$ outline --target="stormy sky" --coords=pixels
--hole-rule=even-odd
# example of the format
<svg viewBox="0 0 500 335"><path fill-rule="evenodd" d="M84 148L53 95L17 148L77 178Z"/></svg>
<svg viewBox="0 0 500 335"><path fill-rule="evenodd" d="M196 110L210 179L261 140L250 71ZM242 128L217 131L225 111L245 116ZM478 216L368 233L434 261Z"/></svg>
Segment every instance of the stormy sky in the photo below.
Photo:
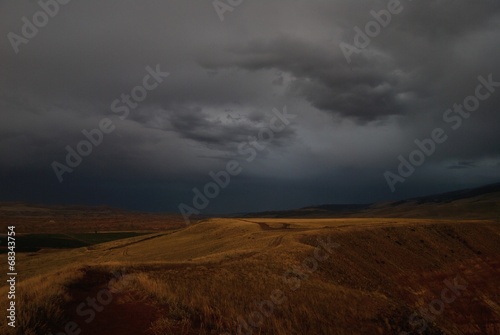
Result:
<svg viewBox="0 0 500 335"><path fill-rule="evenodd" d="M157 0L83 1L0 1L0 114L0 201L22 201L39 203L104 204L137 210L178 211L180 203L193 206L194 187L201 192L212 179L210 174L226 170L228 162L237 161L240 169L201 212L222 213L294 208L323 203L368 203L417 196L492 183L500 181L500 86L500 24L500 1L433 0L425 1L279 0L161 1ZM98 129L104 120L111 131L102 134L102 139L74 168L67 165L68 146L75 151L79 142L87 140L83 132ZM419 163L409 177L399 175L400 156L408 162L418 140L426 142L437 128L442 130L441 141L424 159L416 153L412 158ZM472 112L447 110L465 102ZM294 116L285 122L276 115ZM392 175L393 189L387 179L388 170Z"/></svg>

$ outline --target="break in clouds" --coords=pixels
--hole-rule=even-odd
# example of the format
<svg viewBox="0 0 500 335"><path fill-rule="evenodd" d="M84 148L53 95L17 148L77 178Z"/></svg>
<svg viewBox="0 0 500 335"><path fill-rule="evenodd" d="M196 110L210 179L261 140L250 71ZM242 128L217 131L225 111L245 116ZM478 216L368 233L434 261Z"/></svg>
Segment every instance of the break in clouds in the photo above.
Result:
<svg viewBox="0 0 500 335"><path fill-rule="evenodd" d="M499 121L500 92L494 92L466 117L454 111L462 120L460 127L443 117L447 110L475 95L479 76L500 83L500 4L496 1L393 1L258 1L168 1L25 1L0 3L2 29L0 99L1 200L103 204L146 210L176 211L180 202L190 203L194 186L200 188L210 179L209 172L223 170L229 160L240 161L242 170L207 208L206 212L232 212L288 208L324 203L363 203L402 198L496 182L500 176ZM400 154L406 160L417 147L414 141L430 139L435 128L441 128L448 136L404 182L398 183L392 193L384 175L387 170L397 174ZM272 109L283 110L297 116L249 163L238 147L259 138L259 133L275 116ZM96 128L102 132L102 139L95 131L92 151L74 168L67 165L68 146L78 154L77 145ZM157 68L168 74L159 85L146 67ZM53 161L67 166L61 183L53 169ZM371 21L379 22L379 31L365 29ZM341 45L350 45L349 58Z"/></svg>

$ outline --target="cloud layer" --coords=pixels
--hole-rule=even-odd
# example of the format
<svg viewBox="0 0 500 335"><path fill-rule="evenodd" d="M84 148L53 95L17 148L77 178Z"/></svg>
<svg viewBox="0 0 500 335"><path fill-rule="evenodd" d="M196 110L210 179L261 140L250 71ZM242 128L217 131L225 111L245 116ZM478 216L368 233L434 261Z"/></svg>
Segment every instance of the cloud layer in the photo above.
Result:
<svg viewBox="0 0 500 335"><path fill-rule="evenodd" d="M371 13L387 9L389 1L357 2L344 0L247 1L225 14L222 22L210 1L142 1L68 2L16 53L7 35L10 31L22 37L23 17L31 21L41 7L36 1L1 2L0 23L5 36L0 43L1 70L0 91L0 155L1 200L21 200L41 202L104 203L138 209L174 211L181 202L190 203L193 189L209 181L208 172L221 170L229 159L238 159L244 169L205 211L210 212L231 212L274 209L333 202L367 202L395 199L498 181L500 175L499 124L500 89L467 118L414 174L391 193L382 173L398 169L398 155L408 156L415 148L414 139L428 138L435 127L449 130L442 113L475 92L479 76L500 78L500 2L435 0L422 2L401 0L401 11L348 63L339 45L344 42L355 46L356 29L375 19ZM74 147L84 138L81 131L95 129L103 118L110 118L116 127L73 172L64 175L64 183L59 183L50 164L55 161L64 163L67 145ZM110 109L113 101L142 83L147 67L158 65L171 75L122 120ZM298 117L269 143L250 164L238 152L238 146L255 138L273 117L273 108L284 109Z"/></svg>

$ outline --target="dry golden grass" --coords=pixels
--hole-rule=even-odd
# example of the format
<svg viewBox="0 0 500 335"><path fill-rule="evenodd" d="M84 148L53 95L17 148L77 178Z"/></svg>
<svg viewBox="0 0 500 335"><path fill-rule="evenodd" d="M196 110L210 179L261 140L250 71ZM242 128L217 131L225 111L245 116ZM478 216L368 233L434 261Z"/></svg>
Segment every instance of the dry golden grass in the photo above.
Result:
<svg viewBox="0 0 500 335"><path fill-rule="evenodd" d="M90 270L104 273L123 268L130 274L122 301L117 299L116 304L135 301L154 305L159 315L149 326L149 334L237 334L239 327L242 333L265 334L395 334L410 327L408 321L412 313L436 298L444 287L443 280L460 275L469 283L465 292L427 327L426 334L463 333L497 334L500 317L497 284L500 279L500 227L495 222L410 219L213 219L173 232L154 234L101 244L92 249L81 249L19 257L19 272L25 274L19 290L24 292L20 298L25 304L19 320L26 329L38 332L65 319L64 303L68 300L70 283L82 280L82 274ZM316 269L310 273L305 272L304 261L317 255L319 240L339 243L326 260L318 261ZM47 273L45 281L34 275L42 272ZM300 269L299 273L283 275L293 268ZM269 307L272 301L272 310L260 308L263 301ZM95 328L93 335L102 334ZM280 300L275 294L281 291Z"/></svg>
<svg viewBox="0 0 500 335"><path fill-rule="evenodd" d="M69 300L68 287L71 283L76 282L82 278L84 274L83 269L72 266L57 272L49 276L36 276L17 284L16 291L16 298L17 318L16 327L22 332L18 334L32 335L48 333L51 327L62 323L65 318L64 304ZM7 307L7 287L3 287L0 291L0 304ZM3 322L0 326L0 333L5 334L14 334L13 329Z"/></svg>

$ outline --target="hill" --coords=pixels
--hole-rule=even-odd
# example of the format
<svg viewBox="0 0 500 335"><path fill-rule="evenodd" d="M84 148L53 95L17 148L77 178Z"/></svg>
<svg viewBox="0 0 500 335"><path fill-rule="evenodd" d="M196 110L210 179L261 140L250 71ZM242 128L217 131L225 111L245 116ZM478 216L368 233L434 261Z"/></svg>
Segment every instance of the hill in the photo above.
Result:
<svg viewBox="0 0 500 335"><path fill-rule="evenodd" d="M202 335L213 334L310 335L325 334L454 334L500 334L500 306L499 302L500 261L499 184L484 187L382 204L362 205L323 205L286 212L271 212L252 217L205 218L186 226L179 215L136 213L106 207L56 206L50 207L13 203L0 205L0 224L17 226L16 282L17 326L15 330L2 323L0 333L10 335L67 334ZM7 306L10 287L5 280L0 286L0 305ZM5 237L0 236L0 243L5 246Z"/></svg>
<svg viewBox="0 0 500 335"><path fill-rule="evenodd" d="M378 219L310 219L228 218L206 220L182 229L133 237L86 247L48 253L20 253L18 257L19 277L18 292L19 330L27 334L42 334L62 332L69 323L82 330L81 334L183 334L187 335L202 334L404 334L408 332L428 334L499 334L500 306L498 302L498 283L500 279L500 226L495 222L479 220ZM8 287L4 285L0 290L0 303L5 306ZM99 302L93 313L85 301L96 297ZM3 325L2 334L14 334Z"/></svg>
<svg viewBox="0 0 500 335"><path fill-rule="evenodd" d="M316 218L339 217L397 217L420 218L442 218L473 219L489 219L498 220L500 217L500 183L480 187L409 199L400 201L370 204L328 204L316 206L311 206L294 210L253 213L246 214L247 217L307 217Z"/></svg>

